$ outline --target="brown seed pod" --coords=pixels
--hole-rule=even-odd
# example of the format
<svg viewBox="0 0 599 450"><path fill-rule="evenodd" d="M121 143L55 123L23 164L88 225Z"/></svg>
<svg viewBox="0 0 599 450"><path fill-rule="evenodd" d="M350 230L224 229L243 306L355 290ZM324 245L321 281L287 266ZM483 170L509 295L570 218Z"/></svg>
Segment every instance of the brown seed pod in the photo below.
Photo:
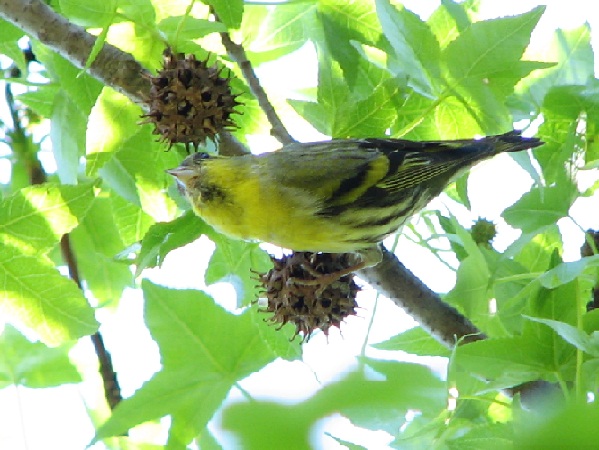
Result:
<svg viewBox="0 0 599 450"><path fill-rule="evenodd" d="M289 321L297 327L294 337L302 334L302 343L308 341L315 330L320 329L327 335L331 325L339 328L341 323L347 316L356 314L357 303L356 296L360 289L353 279L353 274L345 275L332 282L319 283L319 277L346 269L352 265L351 255L343 254L328 254L304 252L295 252L280 259L271 256L274 266L269 272L259 275L259 280L264 289L268 305L261 310L272 314L268 321L280 325L279 329Z"/></svg>
<svg viewBox="0 0 599 450"><path fill-rule="evenodd" d="M147 119L142 123L154 123L155 127L153 133L161 136L160 140L169 143L169 147L176 143L184 143L188 152L190 143L196 149L208 139L215 140L220 131L236 129L236 124L231 118L232 113L238 113L234 108L241 104L236 99L237 95L231 94L230 77L221 77L222 69L215 64L209 67L208 60L198 61L194 55L175 54L169 49L165 49L163 69L154 77L150 77L151 84L150 97L147 101L150 107L150 112L143 116Z"/></svg>

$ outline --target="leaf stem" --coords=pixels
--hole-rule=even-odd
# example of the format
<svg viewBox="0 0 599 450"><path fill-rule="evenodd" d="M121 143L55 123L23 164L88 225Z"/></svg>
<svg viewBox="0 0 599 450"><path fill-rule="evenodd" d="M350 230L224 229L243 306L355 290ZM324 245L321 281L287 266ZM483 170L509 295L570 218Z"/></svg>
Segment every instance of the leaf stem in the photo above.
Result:
<svg viewBox="0 0 599 450"><path fill-rule="evenodd" d="M585 402L585 401L582 383L582 367L584 355L583 350L578 346L576 346L576 361L575 384L575 392L577 401ZM584 332L583 327L583 315L584 305L581 297L579 280L577 277L574 281L576 301L576 307L577 329L580 331Z"/></svg>

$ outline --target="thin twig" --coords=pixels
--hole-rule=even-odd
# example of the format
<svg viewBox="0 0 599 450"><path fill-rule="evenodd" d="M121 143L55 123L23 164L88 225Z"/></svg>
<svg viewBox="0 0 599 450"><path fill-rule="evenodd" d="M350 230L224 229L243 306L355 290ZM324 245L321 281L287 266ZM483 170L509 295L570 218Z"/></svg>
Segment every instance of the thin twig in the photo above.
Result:
<svg viewBox="0 0 599 450"><path fill-rule="evenodd" d="M111 356L104 344L103 337L99 331L90 336L97 356L99 361L99 370L103 383L105 399L112 411L123 399ZM61 237L60 245L62 256L68 267L69 275L81 290L83 290L78 268L75 255L71 246L69 234L66 234Z"/></svg>
<svg viewBox="0 0 599 450"><path fill-rule="evenodd" d="M253 68L251 63L248 59L243 46L236 43L232 40L228 32L220 32L221 40L229 56L239 67L252 93L257 100L271 125L271 134L284 145L296 142L294 138L289 133L276 112L260 82ZM218 22L220 20L216 14L212 12Z"/></svg>

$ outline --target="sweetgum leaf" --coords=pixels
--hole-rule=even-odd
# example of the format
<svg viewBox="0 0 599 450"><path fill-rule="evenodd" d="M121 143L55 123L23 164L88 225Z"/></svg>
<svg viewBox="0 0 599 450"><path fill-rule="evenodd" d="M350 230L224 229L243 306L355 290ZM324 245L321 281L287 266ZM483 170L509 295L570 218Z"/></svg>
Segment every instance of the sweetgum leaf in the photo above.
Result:
<svg viewBox="0 0 599 450"><path fill-rule="evenodd" d="M163 368L147 382L131 397L123 401L104 425L98 430L95 440L117 435L138 424L170 414L173 421L170 439L187 443L201 431L218 409L233 385L239 380L260 369L273 360L275 356L267 345L262 341L248 312L235 316L216 305L210 297L200 291L167 289L144 280L142 284L145 300L145 319L152 336L159 346Z"/></svg>
<svg viewBox="0 0 599 450"><path fill-rule="evenodd" d="M81 377L77 370L70 362L68 353L72 345L66 345L54 348L49 348L40 343L32 343L11 326L6 326L0 337L0 347L2 351L0 355L0 386L4 387L10 384L19 385L31 388L53 387L68 383L76 383L81 381Z"/></svg>

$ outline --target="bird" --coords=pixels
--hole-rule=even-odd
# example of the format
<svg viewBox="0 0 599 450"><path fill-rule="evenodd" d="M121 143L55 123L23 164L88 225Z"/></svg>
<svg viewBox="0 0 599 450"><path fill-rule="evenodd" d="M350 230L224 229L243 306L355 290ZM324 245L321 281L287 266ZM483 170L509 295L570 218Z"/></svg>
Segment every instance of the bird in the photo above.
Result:
<svg viewBox="0 0 599 450"><path fill-rule="evenodd" d="M453 179L478 162L503 152L516 152L540 146L544 143L536 137L523 137L519 131L513 130L506 133L477 139L414 141L402 139L369 138L361 139L336 139L320 142L287 144L277 151L267 153L224 156L200 152L187 156L179 166L167 172L176 178L178 186L190 203L195 213L216 230L235 239L267 242L289 250L328 253L355 253L359 260L348 272L375 265L382 259L379 243L394 233L431 200L442 192Z"/></svg>

